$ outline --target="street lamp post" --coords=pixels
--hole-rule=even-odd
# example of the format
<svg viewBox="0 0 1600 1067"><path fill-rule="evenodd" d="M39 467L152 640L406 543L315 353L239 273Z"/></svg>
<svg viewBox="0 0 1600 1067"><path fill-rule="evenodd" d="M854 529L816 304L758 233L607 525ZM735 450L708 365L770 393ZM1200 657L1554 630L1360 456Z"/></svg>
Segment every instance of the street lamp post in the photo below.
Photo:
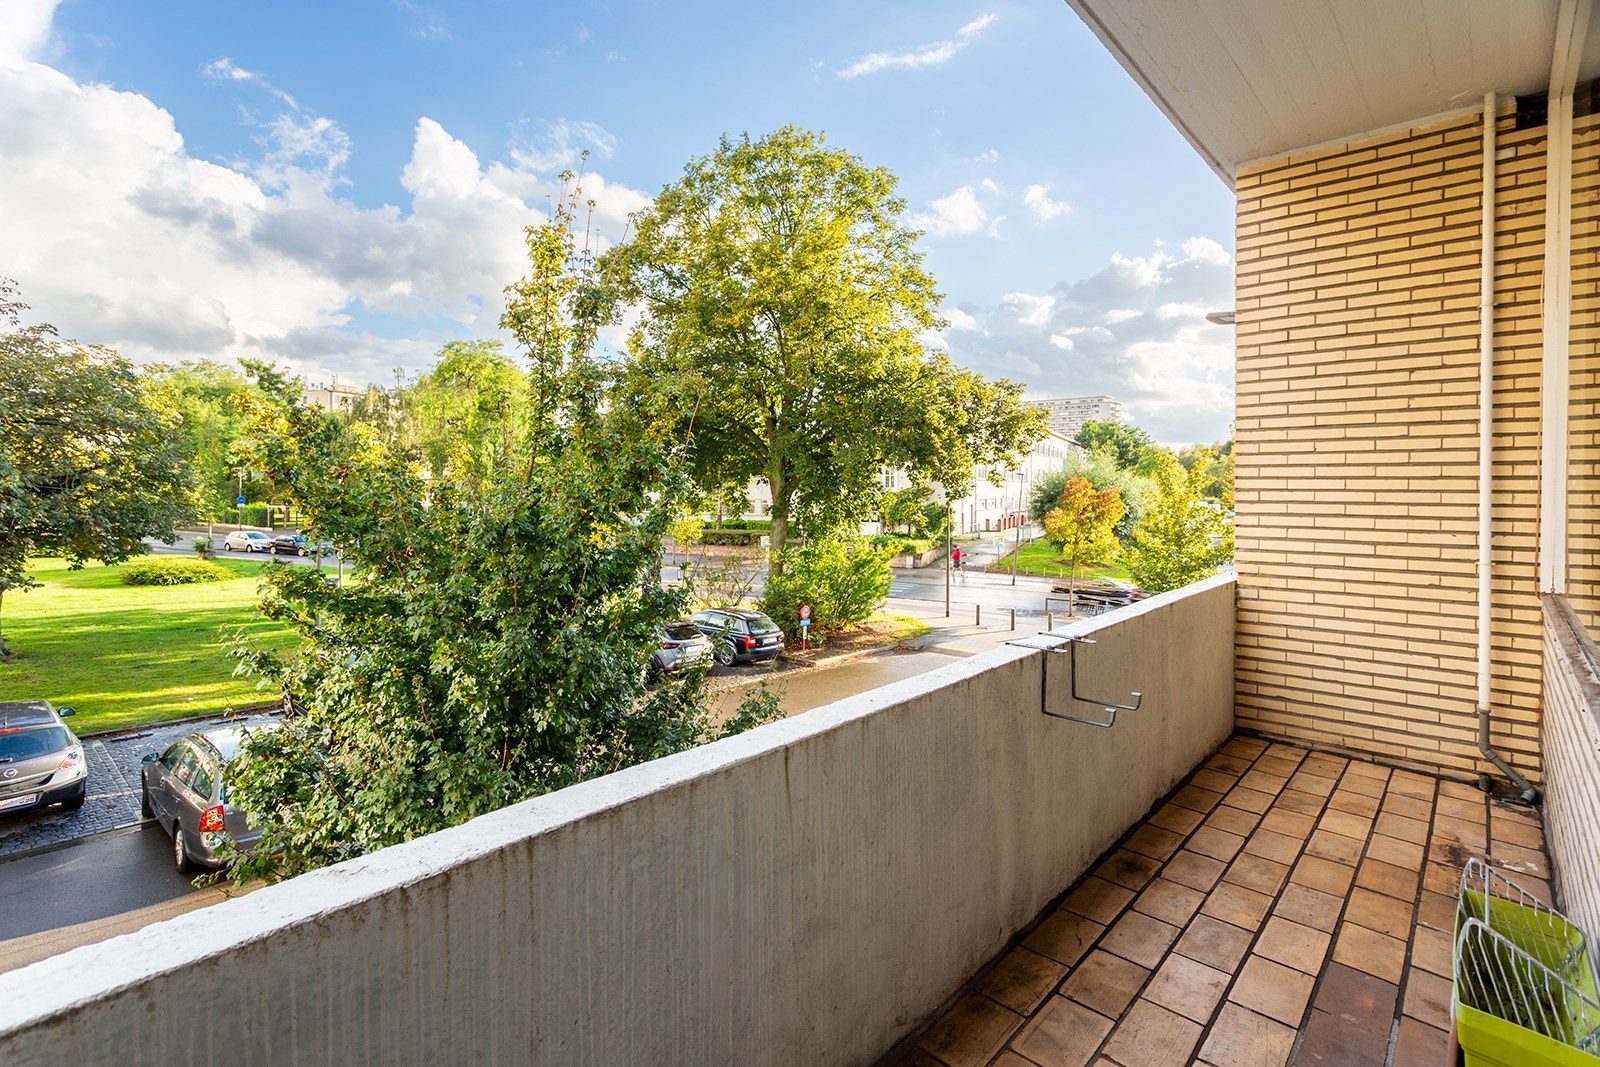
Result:
<svg viewBox="0 0 1600 1067"><path fill-rule="evenodd" d="M947 548L945 568L945 617L949 618L951 614L951 580L953 537L953 507L947 496Z"/></svg>

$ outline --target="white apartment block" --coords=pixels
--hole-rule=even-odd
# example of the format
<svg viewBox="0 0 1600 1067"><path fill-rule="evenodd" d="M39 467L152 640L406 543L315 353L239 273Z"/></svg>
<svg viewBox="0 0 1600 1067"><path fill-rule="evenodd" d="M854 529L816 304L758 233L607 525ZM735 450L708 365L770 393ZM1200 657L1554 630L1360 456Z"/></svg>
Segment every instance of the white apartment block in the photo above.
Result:
<svg viewBox="0 0 1600 1067"><path fill-rule="evenodd" d="M1038 480L1063 468L1081 448L1064 435L1048 429L1034 446L1033 450L1015 466L976 466L962 496L951 501L956 534L964 534L1010 530L1027 522L1028 501ZM998 479L999 485L991 481L991 473Z"/></svg>
<svg viewBox="0 0 1600 1067"><path fill-rule="evenodd" d="M1124 405L1113 397L1104 395L1031 401L1031 405L1047 412L1049 429L1067 440L1073 439L1085 423L1092 421L1122 422L1126 420L1126 410Z"/></svg>
<svg viewBox="0 0 1600 1067"><path fill-rule="evenodd" d="M352 409L366 396L366 389L335 383L331 385L307 388L302 391L301 403L308 407L317 407L329 411L344 411Z"/></svg>

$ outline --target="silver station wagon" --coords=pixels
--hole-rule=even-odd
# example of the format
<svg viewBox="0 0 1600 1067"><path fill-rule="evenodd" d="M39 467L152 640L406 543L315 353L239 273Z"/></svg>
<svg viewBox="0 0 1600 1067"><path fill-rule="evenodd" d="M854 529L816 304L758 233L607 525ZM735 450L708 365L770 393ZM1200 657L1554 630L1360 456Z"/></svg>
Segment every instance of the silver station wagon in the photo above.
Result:
<svg viewBox="0 0 1600 1067"><path fill-rule="evenodd" d="M247 853L260 839L260 829L249 826L244 813L227 802L226 763L235 756L249 733L276 729L280 722L272 717L223 724L181 737L162 753L147 753L142 764L142 812L153 818L173 837L173 865L182 873L200 866L214 868L221 865L219 852L224 842L231 839L237 848Z"/></svg>

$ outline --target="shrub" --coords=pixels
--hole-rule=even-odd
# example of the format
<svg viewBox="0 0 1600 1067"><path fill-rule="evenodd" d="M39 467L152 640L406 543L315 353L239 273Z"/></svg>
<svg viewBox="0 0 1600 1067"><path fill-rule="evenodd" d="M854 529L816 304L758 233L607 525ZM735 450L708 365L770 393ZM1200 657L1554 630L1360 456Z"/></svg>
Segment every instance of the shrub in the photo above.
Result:
<svg viewBox="0 0 1600 1067"><path fill-rule="evenodd" d="M750 546L759 545L761 537L766 533L761 530L733 529L705 529L701 536L701 543L707 545L736 546Z"/></svg>
<svg viewBox="0 0 1600 1067"><path fill-rule="evenodd" d="M219 564L199 558L179 557L143 559L128 563L121 568L120 579L125 584L139 586L165 586L229 580L237 576L232 570Z"/></svg>
<svg viewBox="0 0 1600 1067"><path fill-rule="evenodd" d="M823 633L833 632L868 618L888 594L893 580L888 561L895 552L891 548L873 545L865 541L843 542L817 542L788 550L772 567L761 606L788 634L798 633L799 606L810 604L813 630Z"/></svg>
<svg viewBox="0 0 1600 1067"><path fill-rule="evenodd" d="M882 534L873 536L870 540L873 545L894 550L892 554L919 554L933 549L936 545L931 539L904 535Z"/></svg>

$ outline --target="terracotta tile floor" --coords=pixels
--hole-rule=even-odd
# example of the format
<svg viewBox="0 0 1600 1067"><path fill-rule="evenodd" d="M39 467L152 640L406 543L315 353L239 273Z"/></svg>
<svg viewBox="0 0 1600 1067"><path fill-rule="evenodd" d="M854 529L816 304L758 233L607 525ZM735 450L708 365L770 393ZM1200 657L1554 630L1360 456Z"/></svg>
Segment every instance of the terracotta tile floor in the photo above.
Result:
<svg viewBox="0 0 1600 1067"><path fill-rule="evenodd" d="M949 1009L886 1062L951 1067L1106 1064L1140 1067L1201 1062L1221 1067L1286 1064L1442 1064L1450 1005L1451 929L1460 870L1469 856L1485 854L1527 888L1549 899L1549 871L1539 819L1533 811L1493 801L1469 786L1410 771L1236 736L1094 866L1043 920L975 977Z"/></svg>

